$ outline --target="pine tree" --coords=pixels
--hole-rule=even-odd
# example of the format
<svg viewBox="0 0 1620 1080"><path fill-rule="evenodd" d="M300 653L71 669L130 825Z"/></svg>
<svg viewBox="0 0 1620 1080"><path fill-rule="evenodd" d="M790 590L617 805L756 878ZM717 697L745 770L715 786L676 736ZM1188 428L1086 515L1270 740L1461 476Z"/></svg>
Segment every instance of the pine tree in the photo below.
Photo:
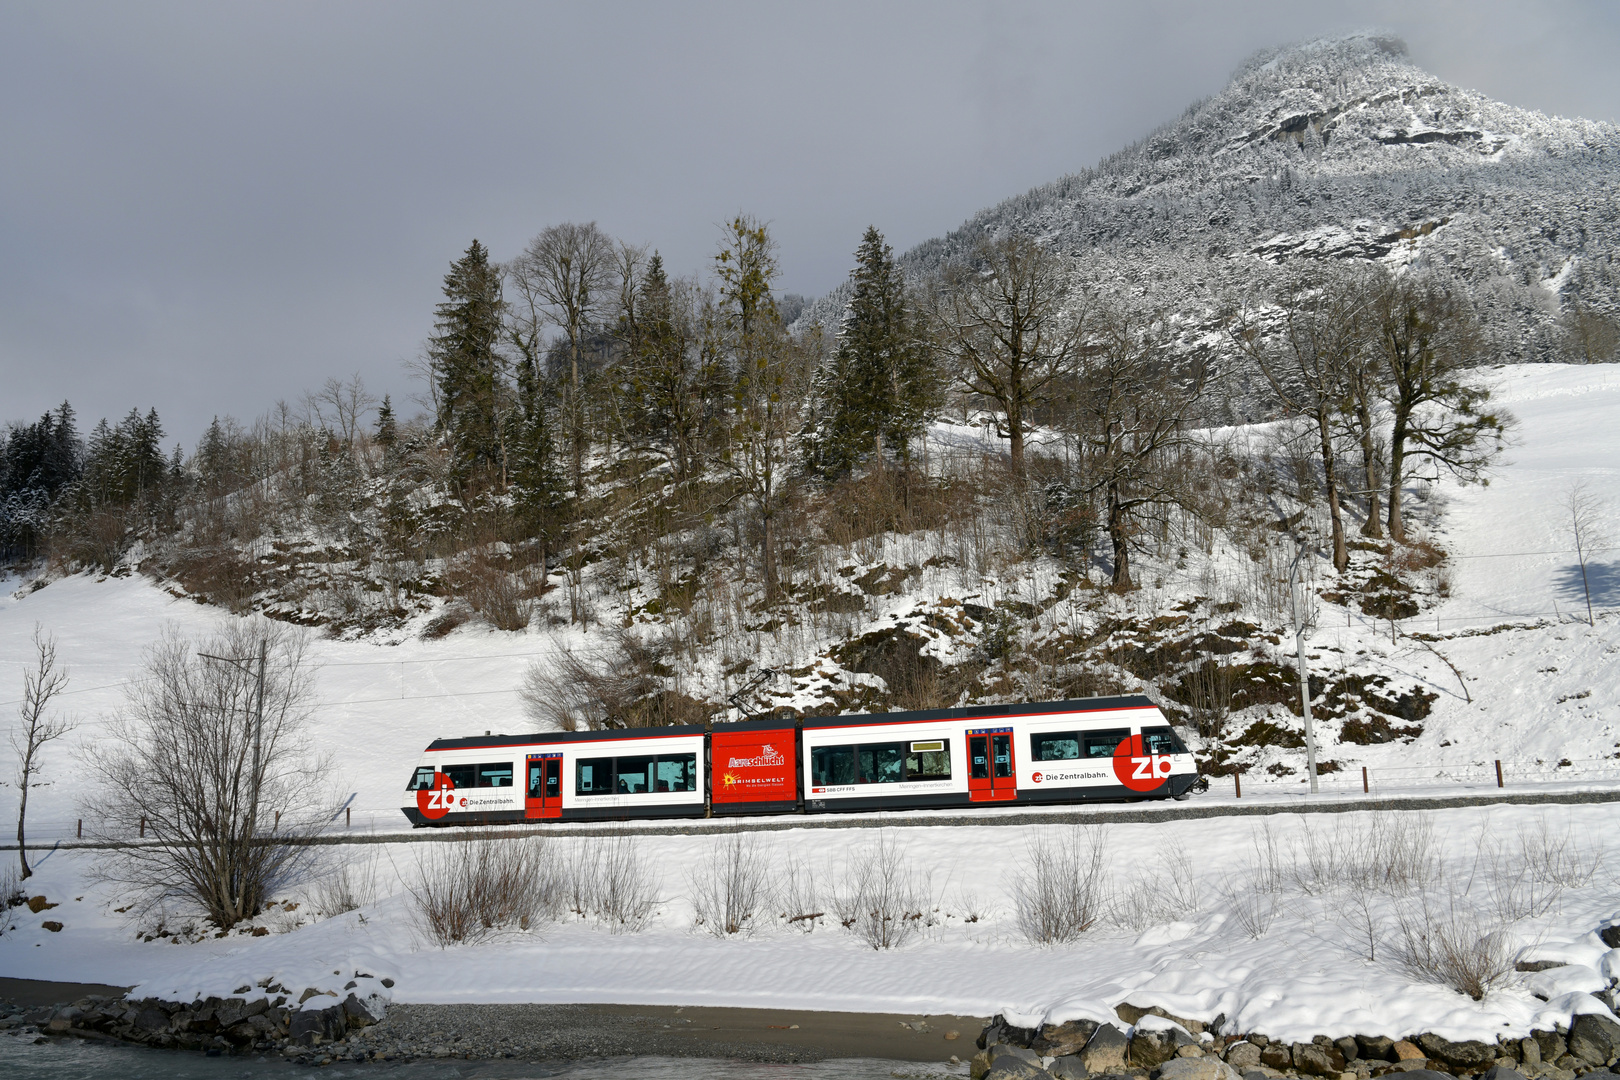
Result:
<svg viewBox="0 0 1620 1080"><path fill-rule="evenodd" d="M552 407L546 399L546 388L537 361L526 356L518 365L518 405L511 422L515 429L509 442L511 447L511 489L515 510L525 532L541 541L543 564L548 553L557 546L568 512L567 485L557 458L553 431L554 423Z"/></svg>
<svg viewBox="0 0 1620 1080"><path fill-rule="evenodd" d="M382 448L385 462L392 459L398 439L396 417L391 405L391 396L386 393L378 409L375 438L378 445Z"/></svg>
<svg viewBox="0 0 1620 1080"><path fill-rule="evenodd" d="M851 273L852 293L840 333L838 350L817 374L813 405L817 427L809 442L812 467L829 479L848 474L870 455L880 469L885 449L906 460L912 441L921 434L938 396L938 383L891 250L875 227L869 227L857 252L857 265Z"/></svg>
<svg viewBox="0 0 1620 1080"><path fill-rule="evenodd" d="M428 350L438 391L438 428L449 440L453 454L452 472L459 486L504 479L505 466L499 418L502 366L496 347L502 332L503 303L499 268L490 262L487 249L476 238L444 279L445 301L436 307L435 335L429 339Z"/></svg>

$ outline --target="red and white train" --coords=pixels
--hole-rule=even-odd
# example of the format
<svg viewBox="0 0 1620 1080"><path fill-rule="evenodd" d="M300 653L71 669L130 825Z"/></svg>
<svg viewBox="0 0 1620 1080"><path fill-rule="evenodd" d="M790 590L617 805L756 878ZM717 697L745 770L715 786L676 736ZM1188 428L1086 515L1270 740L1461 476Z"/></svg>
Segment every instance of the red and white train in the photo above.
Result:
<svg viewBox="0 0 1620 1080"><path fill-rule="evenodd" d="M403 812L416 825L853 811L1184 797L1197 781L1196 764L1163 715L1145 696L1129 696L927 711L743 722L702 727L670 727L440 739L428 746L408 782Z"/></svg>

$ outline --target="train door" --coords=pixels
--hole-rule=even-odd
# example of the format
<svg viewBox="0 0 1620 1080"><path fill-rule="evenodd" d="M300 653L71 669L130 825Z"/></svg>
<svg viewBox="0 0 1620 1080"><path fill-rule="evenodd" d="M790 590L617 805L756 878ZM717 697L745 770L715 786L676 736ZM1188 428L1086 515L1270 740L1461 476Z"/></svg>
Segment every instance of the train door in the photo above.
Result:
<svg viewBox="0 0 1620 1080"><path fill-rule="evenodd" d="M560 754L528 755L527 762L526 818L532 820L556 819L561 817L562 803L561 769L562 759Z"/></svg>
<svg viewBox="0 0 1620 1080"><path fill-rule="evenodd" d="M1015 761L1011 728L969 730L968 735L969 763L969 793L971 802L1013 800L1016 796Z"/></svg>

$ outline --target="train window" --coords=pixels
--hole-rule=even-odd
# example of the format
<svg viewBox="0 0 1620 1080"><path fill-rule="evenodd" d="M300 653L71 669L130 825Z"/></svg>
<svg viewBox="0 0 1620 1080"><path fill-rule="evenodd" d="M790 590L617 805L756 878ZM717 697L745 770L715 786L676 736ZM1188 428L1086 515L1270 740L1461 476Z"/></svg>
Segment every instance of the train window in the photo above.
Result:
<svg viewBox="0 0 1620 1080"><path fill-rule="evenodd" d="M989 779L989 772L987 739L986 735L969 738L970 756L970 778L975 779Z"/></svg>
<svg viewBox="0 0 1620 1080"><path fill-rule="evenodd" d="M616 793L621 794L642 794L651 790L651 776L655 759L649 756L643 757L619 757L614 760L616 779Z"/></svg>
<svg viewBox="0 0 1620 1080"><path fill-rule="evenodd" d="M1031 758L1035 761L1057 761L1078 759L1081 755L1081 737L1079 731L1034 733L1031 736Z"/></svg>
<svg viewBox="0 0 1620 1080"><path fill-rule="evenodd" d="M513 764L509 762L480 764L476 766L476 787L509 787L513 785Z"/></svg>
<svg viewBox="0 0 1620 1080"><path fill-rule="evenodd" d="M991 736L994 773L994 778L1008 778L1012 777L1011 743L1012 735L1008 734L995 734Z"/></svg>
<svg viewBox="0 0 1620 1080"><path fill-rule="evenodd" d="M661 756L657 759L654 790L658 792L690 792L696 790L696 754Z"/></svg>
<svg viewBox="0 0 1620 1080"><path fill-rule="evenodd" d="M847 785L856 783L855 746L814 747L811 752L811 764L812 782L814 786Z"/></svg>
<svg viewBox="0 0 1620 1080"><path fill-rule="evenodd" d="M527 798L537 799L542 797L542 779L543 769L542 762L538 760L529 760L528 768Z"/></svg>
<svg viewBox="0 0 1620 1080"><path fill-rule="evenodd" d="M949 750L949 740L934 740L925 742L914 742L910 744L911 751L905 758L905 774L907 780L949 780L951 776L951 762Z"/></svg>
<svg viewBox="0 0 1620 1080"><path fill-rule="evenodd" d="M1187 752L1184 746L1169 727L1143 727L1142 732L1145 752L1153 755L1178 754Z"/></svg>
<svg viewBox="0 0 1620 1080"><path fill-rule="evenodd" d="M416 769L408 783L406 790L411 791L430 789L433 783L435 771L432 766L423 766Z"/></svg>
<svg viewBox="0 0 1620 1080"><path fill-rule="evenodd" d="M1125 729L1110 729L1112 730L1089 731L1082 733L1085 758L1091 758L1112 756L1119 743L1130 736L1130 732Z"/></svg>
<svg viewBox="0 0 1620 1080"><path fill-rule="evenodd" d="M447 765L441 769L449 777L455 788L470 788L476 786L477 770L477 765Z"/></svg>
<svg viewBox="0 0 1620 1080"><path fill-rule="evenodd" d="M581 759L576 762L576 795L602 795L611 794L613 790L612 774L613 770L613 759L609 758Z"/></svg>
<svg viewBox="0 0 1620 1080"><path fill-rule="evenodd" d="M881 783L900 782L904 777L903 771L906 743L864 745L858 748L860 783Z"/></svg>

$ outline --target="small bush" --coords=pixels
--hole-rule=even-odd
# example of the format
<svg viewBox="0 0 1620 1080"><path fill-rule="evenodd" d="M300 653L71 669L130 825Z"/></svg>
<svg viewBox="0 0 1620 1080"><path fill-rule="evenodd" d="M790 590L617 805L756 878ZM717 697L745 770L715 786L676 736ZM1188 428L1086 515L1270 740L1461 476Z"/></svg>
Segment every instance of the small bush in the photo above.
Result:
<svg viewBox="0 0 1620 1080"><path fill-rule="evenodd" d="M631 834L619 832L602 839L596 846L596 859L589 889L590 909L596 918L614 933L635 933L644 928L658 902L658 882L652 877L645 859L641 856L637 839Z"/></svg>
<svg viewBox="0 0 1620 1080"><path fill-rule="evenodd" d="M314 905L324 916L331 917L366 907L375 902L378 891L377 860L374 856L367 854L351 860L346 858L336 867L315 882L311 897Z"/></svg>
<svg viewBox="0 0 1620 1080"><path fill-rule="evenodd" d="M1422 893L1397 909L1397 933L1389 951L1405 971L1414 978L1449 986L1479 1002L1514 971L1514 949L1510 939L1500 928L1481 919L1469 902L1454 895L1443 904L1428 893Z"/></svg>
<svg viewBox="0 0 1620 1080"><path fill-rule="evenodd" d="M1033 943L1045 945L1071 942L1092 927L1108 907L1109 891L1105 868L1106 835L1099 826L1075 826L1057 839L1040 838L1030 842L1028 870L1013 881L1014 914L1020 931Z"/></svg>
<svg viewBox="0 0 1620 1080"><path fill-rule="evenodd" d="M884 830L875 842L853 854L847 866L843 880L834 897L833 907L841 925L875 950L900 947L920 929L930 902L928 882L914 871L894 837Z"/></svg>
<svg viewBox="0 0 1620 1080"><path fill-rule="evenodd" d="M409 885L422 931L441 947L474 942L504 928L527 929L540 919L555 916L563 890L544 842L540 837L499 838L486 832L467 839L431 844L420 860L415 878Z"/></svg>
<svg viewBox="0 0 1620 1080"><path fill-rule="evenodd" d="M1136 931L1172 922L1199 909L1201 899L1191 858L1184 849L1176 849L1165 858L1162 864L1151 868L1127 886L1116 890L1111 899L1111 920L1120 926Z"/></svg>
<svg viewBox="0 0 1620 1080"><path fill-rule="evenodd" d="M690 881L697 925L713 935L721 937L753 933L755 915L769 901L769 877L766 863L757 835L737 831L719 842L706 860L693 871Z"/></svg>
<svg viewBox="0 0 1620 1080"><path fill-rule="evenodd" d="M805 933L813 932L819 922L826 914L821 902L815 874L806 864L789 854L783 862L777 889L781 918L787 926Z"/></svg>

